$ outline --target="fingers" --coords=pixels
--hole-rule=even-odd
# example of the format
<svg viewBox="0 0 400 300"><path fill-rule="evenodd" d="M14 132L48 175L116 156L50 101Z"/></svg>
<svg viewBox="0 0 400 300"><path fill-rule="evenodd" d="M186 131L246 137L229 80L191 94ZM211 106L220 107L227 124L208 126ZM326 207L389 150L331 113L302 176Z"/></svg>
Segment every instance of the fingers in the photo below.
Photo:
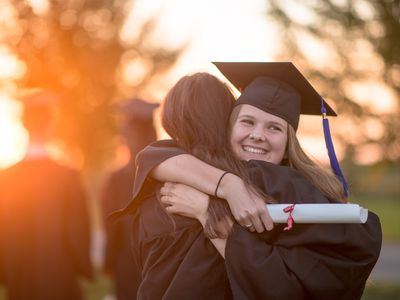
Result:
<svg viewBox="0 0 400 300"><path fill-rule="evenodd" d="M250 231L254 232L256 227L255 228L254 219L250 212L246 210L240 216L236 216L234 215L235 218L240 225Z"/></svg>
<svg viewBox="0 0 400 300"><path fill-rule="evenodd" d="M265 209L261 211L260 217L265 228L265 229L269 231L273 229L274 225L273 226L273 222L268 210L265 205Z"/></svg>
<svg viewBox="0 0 400 300"><path fill-rule="evenodd" d="M160 199L161 203L165 205L169 206L174 204L173 197L167 196L161 196Z"/></svg>
<svg viewBox="0 0 400 300"><path fill-rule="evenodd" d="M163 204L164 208L167 212L172 214L173 213L177 213L179 212L178 207L174 201L173 202L173 197L167 196L161 196L160 199L161 203Z"/></svg>
<svg viewBox="0 0 400 300"><path fill-rule="evenodd" d="M173 214L179 213L178 209L174 206L172 205L168 206L166 206L165 209L168 213Z"/></svg>
<svg viewBox="0 0 400 300"><path fill-rule="evenodd" d="M172 191L174 187L174 184L169 182L165 182L161 188L160 190L160 194L163 195L170 195L170 194Z"/></svg>
<svg viewBox="0 0 400 300"><path fill-rule="evenodd" d="M259 233L263 232L265 230L264 227L263 223L261 221L260 217L258 213L258 211L256 211L256 213L251 215L251 217L252 223L256 231Z"/></svg>
<svg viewBox="0 0 400 300"><path fill-rule="evenodd" d="M262 206L256 209L247 210L241 215L237 217L234 215L238 223L243 227L253 232L256 231L261 234L265 229L269 231L273 229L273 223L268 211L265 205Z"/></svg>

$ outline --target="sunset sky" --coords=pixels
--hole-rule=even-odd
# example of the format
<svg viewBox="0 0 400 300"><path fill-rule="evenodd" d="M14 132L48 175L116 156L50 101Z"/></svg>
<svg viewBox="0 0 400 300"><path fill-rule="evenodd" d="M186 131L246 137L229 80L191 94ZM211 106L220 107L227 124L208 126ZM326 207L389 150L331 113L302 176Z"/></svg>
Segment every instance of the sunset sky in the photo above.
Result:
<svg viewBox="0 0 400 300"><path fill-rule="evenodd" d="M150 16L155 14L159 14L159 29L154 38L154 42L160 44L168 44L175 47L190 41L190 46L168 77L167 86L171 86L182 76L188 73L198 71L208 71L216 75L221 76L211 63L213 61L270 61L274 59L274 55L278 49L277 44L277 32L275 26L266 18L265 9L265 0L205 0L199 1L177 0L136 0L133 12L129 17L126 25L121 34L123 38L128 40L137 33L133 28ZM13 164L23 156L27 141L27 134L18 121L21 110L20 106L5 94L0 94L0 168ZM11 77L19 77L24 71L24 67L5 49L0 49L0 79ZM361 87L352 91L360 95L375 93L381 95L378 109L387 110L391 107L393 100L390 95L384 95L380 86L374 83L367 88ZM325 160L325 145L319 137L305 136L301 141L309 152L321 160ZM46 2L42 0L29 0L39 12L46 10ZM166 90L160 90L159 94L155 93L155 97L161 100ZM298 14L308 17L300 8L295 8ZM340 146L338 150L340 156Z"/></svg>
<svg viewBox="0 0 400 300"><path fill-rule="evenodd" d="M159 28L155 37L155 43L170 44L172 48L189 41L189 48L170 75L168 81L171 86L179 78L188 73L198 71L208 71L218 75L218 71L212 66L211 61L225 60L230 61L267 61L273 59L273 44L269 43L272 33L267 25L263 13L264 9L264 0L214 0L196 1L174 0L137 0L133 10L122 33L123 38L128 39L137 32L131 29L138 23L142 22L154 14L160 14ZM18 119L22 108L5 94L0 94L0 168L5 167L21 159L27 144L27 135L23 127L19 124ZM0 49L0 78L14 77L20 75L23 69L13 56L4 49ZM40 0L30 1L35 6L37 11L41 12L46 9L45 2ZM162 97L165 91L161 91L157 96Z"/></svg>

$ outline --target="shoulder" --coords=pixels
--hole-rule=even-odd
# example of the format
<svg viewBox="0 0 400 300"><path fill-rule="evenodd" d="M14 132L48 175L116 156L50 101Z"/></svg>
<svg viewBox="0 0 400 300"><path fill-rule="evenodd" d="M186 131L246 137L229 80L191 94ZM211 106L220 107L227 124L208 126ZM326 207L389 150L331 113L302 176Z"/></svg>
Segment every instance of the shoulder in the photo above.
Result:
<svg viewBox="0 0 400 300"><path fill-rule="evenodd" d="M268 183L268 185L296 184L305 185L311 185L311 183L297 170L291 167L287 166L278 165L271 163L263 161L257 160L251 160L247 162L247 167L249 171L251 178L257 180L262 180Z"/></svg>
<svg viewBox="0 0 400 300"><path fill-rule="evenodd" d="M181 154L186 154L187 152L178 146L175 141L171 140L159 140L147 146L137 154L136 159L136 165L139 165L142 161L151 160L157 160L161 158L166 158L174 156Z"/></svg>
<svg viewBox="0 0 400 300"><path fill-rule="evenodd" d="M275 198L279 203L326 203L330 202L304 175L294 168L287 166L277 165L263 161L252 160L247 163L251 178L255 184L261 188L268 194Z"/></svg>
<svg viewBox="0 0 400 300"><path fill-rule="evenodd" d="M264 161L258 160L251 160L247 162L247 167L251 170L256 170L264 173L268 173L279 176L299 177L304 178L302 174L297 170L289 166L279 165Z"/></svg>

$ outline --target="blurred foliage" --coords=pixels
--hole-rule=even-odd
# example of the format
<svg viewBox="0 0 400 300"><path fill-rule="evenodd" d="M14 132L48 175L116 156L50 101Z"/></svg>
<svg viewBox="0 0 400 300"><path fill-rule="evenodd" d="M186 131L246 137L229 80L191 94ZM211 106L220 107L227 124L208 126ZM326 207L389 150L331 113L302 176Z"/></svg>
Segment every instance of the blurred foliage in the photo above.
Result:
<svg viewBox="0 0 400 300"><path fill-rule="evenodd" d="M351 197L349 202L357 203L378 215L381 221L383 240L386 241L400 241L400 220L398 216L400 209L400 202L398 198L391 197L373 196L374 197Z"/></svg>
<svg viewBox="0 0 400 300"><path fill-rule="evenodd" d="M277 57L281 60L293 60L323 95L328 95L328 102L333 103L341 117L334 129L335 134L347 148L346 154L351 162L360 150L361 152L378 151L382 160L390 161L399 167L400 147L400 101L399 97L400 83L400 0L323 0L303 1L289 0L285 1L267 0L268 17L276 21L281 44ZM391 110L378 111L373 103L386 104L388 97L394 99L394 106ZM354 135L348 128L357 128Z"/></svg>
<svg viewBox="0 0 400 300"><path fill-rule="evenodd" d="M60 145L76 160L81 161L85 170L95 170L102 165L113 149L113 137L116 129L110 109L114 100L137 95L156 78L170 69L176 61L185 45L178 46L174 49L161 47L152 41L157 25L155 16L149 18L130 30L136 33L124 41L122 34L128 15L134 11L134 1L122 0L64 0L38 1L11 0L2 2L0 46L7 46L25 65L26 72L17 82L18 89L23 88L38 87L52 90L60 94L63 99L60 108L60 120L57 132ZM136 80L123 81L124 66L131 64L131 74Z"/></svg>
<svg viewBox="0 0 400 300"><path fill-rule="evenodd" d="M392 283L392 284L368 284L361 299L364 300L389 300L400 299L400 285Z"/></svg>
<svg viewBox="0 0 400 300"><path fill-rule="evenodd" d="M397 200L400 200L400 167L399 169L400 161L398 160L393 162L385 161L381 161L377 163L369 165L357 165L347 158L343 162L344 167L343 169L347 179L352 196L367 198L389 198Z"/></svg>
<svg viewBox="0 0 400 300"><path fill-rule="evenodd" d="M98 272L95 279L92 281L87 280L83 279L81 281L81 286L83 290L85 300L99 300L106 299L105 297L112 294L113 290L113 283L111 279L107 276L99 272Z"/></svg>

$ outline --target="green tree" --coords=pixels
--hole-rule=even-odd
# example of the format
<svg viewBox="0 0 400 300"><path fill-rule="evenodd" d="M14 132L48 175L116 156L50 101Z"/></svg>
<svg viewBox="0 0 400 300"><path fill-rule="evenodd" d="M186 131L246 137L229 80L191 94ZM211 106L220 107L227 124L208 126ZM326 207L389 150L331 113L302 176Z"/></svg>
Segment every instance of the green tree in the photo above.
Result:
<svg viewBox="0 0 400 300"><path fill-rule="evenodd" d="M122 32L129 12L135 9L134 2L125 0L67 0L35 1L16 0L14 1L2 1L3 17L0 26L3 30L0 36L0 45L4 45L16 54L18 58L24 62L26 69L24 76L17 83L20 88L38 87L50 89L60 94L62 98L60 109L60 124L58 132L59 142L83 160L85 170L93 170L100 167L112 150L112 138L116 132L110 108L115 100L127 97L137 95L160 74L169 70L177 60L184 46L180 46L174 49L163 47L152 42L154 32L157 25L155 17L150 18L130 30L137 32L130 40L122 39ZM123 66L136 62L133 68L136 81L123 81Z"/></svg>
<svg viewBox="0 0 400 300"><path fill-rule="evenodd" d="M268 17L276 22L281 45L277 59L294 61L323 95L328 96L328 102L333 103L341 116L335 128L336 137L346 146L346 156L351 162L357 152L372 148L378 150L383 161L400 163L400 101L399 97L400 79L400 0L323 0L303 1L289 0L285 1L267 0ZM394 107L389 111L377 111L371 103L383 102L385 97L394 99ZM374 93L374 87L379 91Z"/></svg>

